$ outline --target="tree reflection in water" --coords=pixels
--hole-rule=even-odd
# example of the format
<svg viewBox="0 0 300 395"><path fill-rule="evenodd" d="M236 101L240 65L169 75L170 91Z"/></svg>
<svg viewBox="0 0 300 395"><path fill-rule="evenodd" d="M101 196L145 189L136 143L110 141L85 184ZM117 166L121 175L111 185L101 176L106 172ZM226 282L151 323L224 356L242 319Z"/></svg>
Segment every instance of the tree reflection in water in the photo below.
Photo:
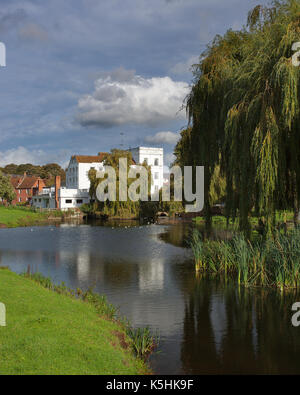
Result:
<svg viewBox="0 0 300 395"><path fill-rule="evenodd" d="M280 294L279 292L267 289L248 289L244 287L237 287L234 281L223 279L210 278L204 275L189 281L189 292L185 307L184 330L181 351L181 356L183 372L191 374L300 374L300 365L296 363L300 352L300 341L299 330L291 325L291 307L294 302L300 299L300 295L294 293Z"/></svg>

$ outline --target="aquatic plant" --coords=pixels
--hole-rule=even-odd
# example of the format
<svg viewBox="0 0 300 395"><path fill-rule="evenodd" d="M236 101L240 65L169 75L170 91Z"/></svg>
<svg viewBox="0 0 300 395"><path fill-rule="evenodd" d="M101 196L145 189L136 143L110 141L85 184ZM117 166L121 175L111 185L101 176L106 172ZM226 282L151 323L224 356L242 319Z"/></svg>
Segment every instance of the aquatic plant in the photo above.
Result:
<svg viewBox="0 0 300 395"><path fill-rule="evenodd" d="M247 240L243 234L237 234L232 240L226 241L202 241L198 230L194 230L191 239L191 246L194 256L197 271L200 266L201 270L220 274L231 274L237 277L238 284L242 284L246 286L275 286L282 290L290 288L300 288L300 228L295 228L287 234L277 232L272 239L257 239L254 243Z"/></svg>
<svg viewBox="0 0 300 395"><path fill-rule="evenodd" d="M159 344L159 335L152 335L149 327L141 328L135 328L128 326L126 332L131 339L133 343L133 347L136 354L139 358L146 360L149 356Z"/></svg>

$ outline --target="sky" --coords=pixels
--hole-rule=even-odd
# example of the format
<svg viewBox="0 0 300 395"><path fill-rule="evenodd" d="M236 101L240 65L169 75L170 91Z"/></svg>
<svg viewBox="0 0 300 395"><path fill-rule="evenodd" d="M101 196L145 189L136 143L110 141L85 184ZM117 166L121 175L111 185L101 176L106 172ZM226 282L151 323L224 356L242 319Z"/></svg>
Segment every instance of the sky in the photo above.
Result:
<svg viewBox="0 0 300 395"><path fill-rule="evenodd" d="M248 11L258 4L268 4L263 0L52 0L0 0L0 41L6 45L6 67L0 67L0 166L12 163L24 163L43 164L54 162L67 166L70 156L75 154L92 155L115 148L123 149L139 146L164 147L166 166L173 160L172 154L181 130L188 125L183 103L192 83L191 65L197 62L201 53L217 34L224 34L229 28L240 29L246 22Z"/></svg>

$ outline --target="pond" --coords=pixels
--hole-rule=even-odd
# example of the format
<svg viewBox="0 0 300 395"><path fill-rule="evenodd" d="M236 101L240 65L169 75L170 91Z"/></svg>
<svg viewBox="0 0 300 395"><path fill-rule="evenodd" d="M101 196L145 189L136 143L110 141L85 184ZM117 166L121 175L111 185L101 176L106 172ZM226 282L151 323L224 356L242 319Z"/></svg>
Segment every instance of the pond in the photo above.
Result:
<svg viewBox="0 0 300 395"><path fill-rule="evenodd" d="M0 229L0 265L9 267L17 273L25 272L29 264L32 271L51 277L55 283L65 282L69 287L86 289L91 286L99 294L105 294L110 302L119 307L120 313L128 318L135 327L147 326L160 333L160 352L151 356L150 363L155 373L162 374L300 374L300 328L294 328L291 324L291 305L300 300L300 296L293 293L286 294L264 289L248 289L237 286L235 281L228 279L218 279L200 275L196 276L191 252L186 242L191 225L187 224L159 225L155 224L143 226L135 222L116 222L103 225L96 224L48 226L44 227Z"/></svg>

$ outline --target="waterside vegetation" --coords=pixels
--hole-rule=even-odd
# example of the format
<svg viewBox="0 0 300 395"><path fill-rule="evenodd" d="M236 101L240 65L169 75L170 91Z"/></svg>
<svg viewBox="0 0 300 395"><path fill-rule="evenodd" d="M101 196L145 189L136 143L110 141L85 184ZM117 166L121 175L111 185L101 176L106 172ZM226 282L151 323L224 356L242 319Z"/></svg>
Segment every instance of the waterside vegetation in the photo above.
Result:
<svg viewBox="0 0 300 395"><path fill-rule="evenodd" d="M293 44L299 41L300 23L300 0L295 0L271 1L271 7L257 6L249 14L247 24L240 30L229 30L222 36L218 35L201 56L198 64L193 66L194 79L190 94L187 99L186 106L190 122L189 128L181 132L181 137L175 149L176 161L182 166L194 166L201 165L205 167L205 182L204 205L207 229L211 226L211 208L214 200L211 187L216 177L223 177L219 194L225 205L227 218L239 216L239 228L247 236L251 234L250 212L255 211L264 224L265 237L269 237L275 230L275 210L293 210L295 223L297 222L300 204L300 114L299 110L300 96L300 68L294 66L292 59L294 54Z"/></svg>
<svg viewBox="0 0 300 395"><path fill-rule="evenodd" d="M209 272L218 275L233 276L236 278L239 285L250 286L260 286L275 287L281 290L290 289L300 289L300 228L297 227L286 234L278 231L274 237L266 239L262 237L256 239L252 242L246 239L244 235L240 233L235 235L231 240L219 241L203 240L198 230L193 231L190 244L194 255L195 261L196 272Z"/></svg>

